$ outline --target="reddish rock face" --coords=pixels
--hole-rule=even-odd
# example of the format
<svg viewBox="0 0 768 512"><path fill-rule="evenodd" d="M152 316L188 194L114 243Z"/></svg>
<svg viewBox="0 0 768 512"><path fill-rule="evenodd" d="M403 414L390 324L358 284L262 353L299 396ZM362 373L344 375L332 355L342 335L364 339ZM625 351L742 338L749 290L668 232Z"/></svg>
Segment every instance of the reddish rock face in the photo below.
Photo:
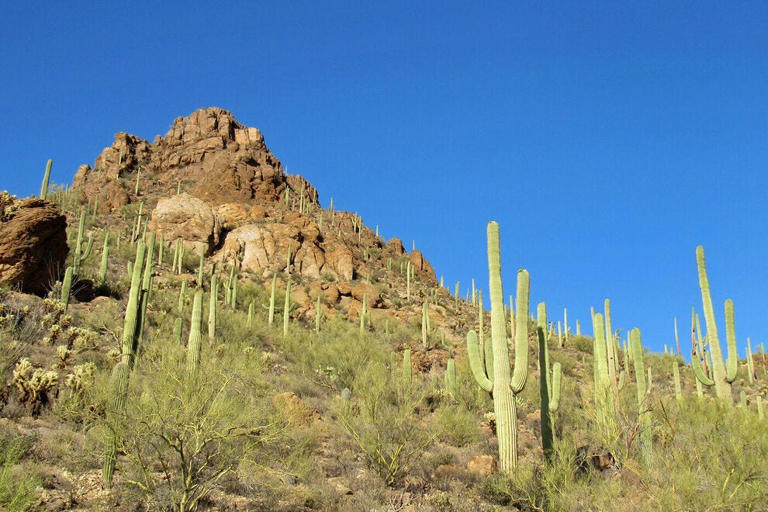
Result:
<svg viewBox="0 0 768 512"><path fill-rule="evenodd" d="M382 240L355 214L343 211L325 212L319 209L317 190L302 176L285 174L281 162L268 150L260 130L239 124L229 112L215 107L194 111L190 116L177 118L165 136L157 136L152 144L127 133L118 133L112 146L104 150L91 166L81 166L74 180L73 190L84 194L88 199L97 198L101 214L118 211L126 205L142 201L152 214L148 228L162 235L169 245L180 237L188 248L265 277L286 270L313 280L328 279L346 283L360 276L370 276L390 258L407 254L400 240L393 237L384 249ZM435 285L435 272L419 251L414 251L409 257L419 278ZM358 302L366 295L371 308L383 305L381 295L374 289L357 286L353 295ZM325 292L330 303L338 302L340 289Z"/></svg>
<svg viewBox="0 0 768 512"><path fill-rule="evenodd" d="M66 231L66 218L53 203L34 198L17 200L3 191L0 195L0 282L6 282L18 287L23 291L39 294L43 294L50 290L64 266L68 251Z"/></svg>
<svg viewBox="0 0 768 512"><path fill-rule="evenodd" d="M276 202L283 198L287 187L291 189L291 197L298 199L303 190L305 201L310 204L318 204L318 191L303 177L286 175L279 160L269 151L259 130L239 124L228 111L214 107L194 111L190 116L177 118L165 136L158 136L152 144L132 135L118 132L112 146L105 149L95 162L94 167L80 166L72 187L90 197L99 196L101 211L114 211L138 198L135 191L136 178L139 174L139 197L145 193L168 195L175 193L180 182L182 191L204 200L214 207L226 203L264 204Z"/></svg>

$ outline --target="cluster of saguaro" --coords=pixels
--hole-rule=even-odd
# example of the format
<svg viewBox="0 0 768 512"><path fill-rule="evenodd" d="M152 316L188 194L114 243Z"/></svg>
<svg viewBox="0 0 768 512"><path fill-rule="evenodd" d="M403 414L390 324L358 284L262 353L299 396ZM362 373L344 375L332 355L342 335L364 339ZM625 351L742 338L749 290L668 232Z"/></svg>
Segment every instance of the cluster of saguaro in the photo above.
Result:
<svg viewBox="0 0 768 512"><path fill-rule="evenodd" d="M539 346L540 384L541 414L541 431L543 452L547 460L551 460L552 453L554 448L554 424L552 416L559 408L559 404L561 381L561 366L559 362L555 362L550 377L547 332L547 319L545 302L537 305L537 330Z"/></svg>
<svg viewBox="0 0 768 512"><path fill-rule="evenodd" d="M515 468L517 461L517 420L515 395L523 390L527 379L528 346L527 339L528 330L529 276L526 270L518 270L514 373L510 375L509 353L507 345L506 326L501 278L499 239L499 224L491 220L487 227L488 246L489 284L491 304L491 339L493 356L492 375L488 374L486 365L481 356L484 352L478 343L476 334L472 331L468 334L467 341L471 370L477 382L483 390L493 393L493 401L496 420L500 466L502 471L507 473Z"/></svg>
<svg viewBox="0 0 768 512"><path fill-rule="evenodd" d="M733 303L729 298L725 303L726 329L727 348L728 352L727 360L724 364L718 333L706 270L706 263L704 250L702 246L697 246L696 253L699 281L707 331L707 339L710 349L712 369L712 378L708 377L702 370L701 365L697 363L695 353L692 359L692 366L697 379L706 386L714 386L717 397L731 404L733 403L731 384L736 378L738 359L735 336Z"/></svg>
<svg viewBox="0 0 768 512"><path fill-rule="evenodd" d="M613 362L608 360L609 347L612 343L606 343L605 328L605 322L601 313L597 313L593 316L594 334L593 343L594 363L593 367L595 408L598 418L606 427L612 425L615 418L615 408L616 402L613 390L613 381L611 378L611 367Z"/></svg>

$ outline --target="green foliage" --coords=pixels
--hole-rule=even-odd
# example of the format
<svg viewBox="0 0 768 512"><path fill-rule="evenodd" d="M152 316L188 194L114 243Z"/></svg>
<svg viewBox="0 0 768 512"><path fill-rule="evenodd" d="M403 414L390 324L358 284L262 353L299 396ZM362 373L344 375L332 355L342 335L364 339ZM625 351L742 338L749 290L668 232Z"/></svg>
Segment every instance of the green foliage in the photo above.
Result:
<svg viewBox="0 0 768 512"><path fill-rule="evenodd" d="M371 363L360 369L355 380L353 392L354 412L348 412L344 408L337 412L342 426L363 452L370 467L390 486L396 485L403 480L412 466L434 441L434 436L426 427L426 419L419 414L426 392L426 387L423 382L418 381L408 384L394 377L390 369L380 363Z"/></svg>
<svg viewBox="0 0 768 512"><path fill-rule="evenodd" d="M27 437L8 432L1 432L0 437L0 506L4 510L11 512L20 512L30 510L37 498L37 488L40 482L37 476L26 471L20 471L20 463L28 456L34 440Z"/></svg>

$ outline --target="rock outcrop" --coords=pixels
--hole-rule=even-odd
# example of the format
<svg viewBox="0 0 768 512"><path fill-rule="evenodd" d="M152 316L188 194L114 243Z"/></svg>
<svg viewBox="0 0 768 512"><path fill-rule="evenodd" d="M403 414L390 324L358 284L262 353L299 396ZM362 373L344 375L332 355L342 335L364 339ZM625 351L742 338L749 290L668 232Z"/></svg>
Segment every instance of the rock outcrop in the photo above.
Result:
<svg viewBox="0 0 768 512"><path fill-rule="evenodd" d="M42 295L51 289L59 274L63 270L68 251L66 229L66 218L53 203L35 198L19 200L3 191L0 195L0 282L5 282L24 291Z"/></svg>
<svg viewBox="0 0 768 512"><path fill-rule="evenodd" d="M239 124L230 113L219 108L206 108L176 119L165 137L157 136L152 143L125 133L117 133L113 146L104 150L91 167L82 165L75 178L73 189L98 200L100 212L116 211L129 204L143 201L145 211L152 211L148 229L163 235L168 245L181 238L188 249L213 257L214 261L235 265L241 270L266 278L277 272L287 271L311 280L348 282L360 277L369 278L387 265L389 259L409 258L419 279L431 285L436 284L434 270L418 250L408 254L399 239L393 238L387 243L366 226L357 214L343 211L324 211L319 207L317 190L302 176L285 174L281 162L268 150L260 130ZM366 294L370 307L379 306L381 298L378 292L368 289L362 293L342 294L359 303ZM333 297L335 292L326 290L326 295Z"/></svg>
<svg viewBox="0 0 768 512"><path fill-rule="evenodd" d="M221 229L217 217L210 206L203 201L186 193L159 199L148 225L149 229L164 235L165 240L170 243L180 238L184 241L185 247L189 247L199 254L210 255L219 242L219 237Z"/></svg>
<svg viewBox="0 0 768 512"><path fill-rule="evenodd" d="M144 195L169 195L176 192L177 187L215 206L226 203L261 204L281 200L289 187L291 196L297 198L303 193L306 202L317 205L319 193L303 177L285 175L281 162L268 150L260 130L237 123L230 112L216 107L197 110L189 116L176 118L165 137L157 136L152 144L127 133L118 133L112 146L104 149L92 167L85 165L80 167L74 179L73 189L83 192L88 197L100 196L99 210L114 211L125 205L136 201ZM135 185L138 176L140 194L136 195Z"/></svg>

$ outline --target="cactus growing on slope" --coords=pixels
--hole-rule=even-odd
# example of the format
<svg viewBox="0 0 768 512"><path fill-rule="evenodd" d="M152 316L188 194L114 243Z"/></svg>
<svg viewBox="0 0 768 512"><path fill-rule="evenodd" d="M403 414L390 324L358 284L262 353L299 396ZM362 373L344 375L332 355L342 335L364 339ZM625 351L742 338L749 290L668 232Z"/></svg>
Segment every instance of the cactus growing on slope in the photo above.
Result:
<svg viewBox="0 0 768 512"><path fill-rule="evenodd" d="M713 381L717 397L732 405L733 399L731 391L731 383L735 377L735 370L737 362L737 355L732 349L729 336L727 369L723 359L714 312L706 268L705 252L702 246L697 246L696 253L699 282L705 316L705 320L709 345L712 358L712 365ZM726 306L726 326L729 331L733 329L733 313L731 301L730 321L728 319L728 300ZM735 333L733 337L733 349L735 348ZM707 386L707 382L702 381Z"/></svg>
<svg viewBox="0 0 768 512"><path fill-rule="evenodd" d="M486 372L480 370L484 367L479 360L480 352L476 334L472 330L468 335L467 341L471 367L476 380L482 389L493 393L493 399L497 430L500 468L505 473L511 472L517 465L517 420L515 395L523 390L527 379L528 348L527 337L527 325L529 305L529 278L527 270L518 270L515 346L515 359L514 374L510 376L509 354L507 344L501 275L498 222L490 221L487 229L488 247L489 283L491 303L491 339L493 355L493 373L492 380Z"/></svg>
<svg viewBox="0 0 768 512"><path fill-rule="evenodd" d="M541 415L541 420L540 424L542 440L542 447L546 458L550 461L554 447L554 427L552 415L559 407L561 372L561 366L559 362L553 364L551 378L549 371L549 360L547 334L547 319L545 302L537 305L537 330L539 346L540 381Z"/></svg>
<svg viewBox="0 0 768 512"><path fill-rule="evenodd" d="M42 183L41 187L40 198L44 200L48 199L47 198L49 182L52 164L52 159L48 159L46 166Z"/></svg>

